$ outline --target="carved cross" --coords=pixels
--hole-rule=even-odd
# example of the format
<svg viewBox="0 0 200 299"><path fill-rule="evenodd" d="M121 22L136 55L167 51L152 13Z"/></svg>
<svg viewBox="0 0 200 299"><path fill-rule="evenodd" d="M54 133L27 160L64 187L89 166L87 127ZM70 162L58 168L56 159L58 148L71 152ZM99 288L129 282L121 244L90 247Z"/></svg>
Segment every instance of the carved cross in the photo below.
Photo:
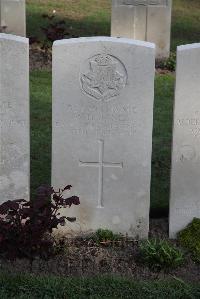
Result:
<svg viewBox="0 0 200 299"><path fill-rule="evenodd" d="M123 168L123 163L116 163L108 162L104 162L104 142L103 140L99 140L99 157L98 162L85 162L79 161L79 166L88 167L95 167L99 169L98 188L98 208L102 208L104 207L103 202L103 171L104 167L115 168Z"/></svg>

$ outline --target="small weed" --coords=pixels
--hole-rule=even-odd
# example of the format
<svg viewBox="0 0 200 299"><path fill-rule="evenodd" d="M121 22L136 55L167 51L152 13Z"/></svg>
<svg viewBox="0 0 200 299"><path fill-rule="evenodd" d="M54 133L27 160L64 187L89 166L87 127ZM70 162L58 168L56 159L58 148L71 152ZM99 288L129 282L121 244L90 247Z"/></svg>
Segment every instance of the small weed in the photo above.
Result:
<svg viewBox="0 0 200 299"><path fill-rule="evenodd" d="M162 65L162 68L166 69L170 71L175 71L176 67L176 53L174 52L172 52L169 57L169 58L164 61Z"/></svg>
<svg viewBox="0 0 200 299"><path fill-rule="evenodd" d="M119 240L121 239L121 235L120 234L116 234L111 231L112 230L104 229L99 229L93 234L92 238L96 243L100 245L100 244L109 245L109 244Z"/></svg>
<svg viewBox="0 0 200 299"><path fill-rule="evenodd" d="M162 269L166 270L168 268L175 268L179 266L183 263L184 259L183 253L177 248L166 240L152 239L153 240L148 240L141 242L139 247L140 251L141 260L151 268L157 269L158 270Z"/></svg>
<svg viewBox="0 0 200 299"><path fill-rule="evenodd" d="M193 219L193 220L186 228L179 232L178 237L179 242L181 246L182 246L191 252L193 260L198 263L200 263L200 219L196 218Z"/></svg>

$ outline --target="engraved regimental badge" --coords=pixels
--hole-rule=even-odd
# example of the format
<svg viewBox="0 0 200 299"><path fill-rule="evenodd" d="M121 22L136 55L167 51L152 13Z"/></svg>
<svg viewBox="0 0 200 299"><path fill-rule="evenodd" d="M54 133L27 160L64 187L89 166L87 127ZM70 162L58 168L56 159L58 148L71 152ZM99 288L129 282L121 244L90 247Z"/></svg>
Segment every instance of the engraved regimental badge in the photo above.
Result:
<svg viewBox="0 0 200 299"><path fill-rule="evenodd" d="M125 87L127 80L127 73L125 68L123 64L120 60L113 56L106 54L100 54L88 59L84 68L88 69L87 73L81 72L80 78L82 90L88 95L98 100L103 101L107 101L116 96L119 95L121 90Z"/></svg>

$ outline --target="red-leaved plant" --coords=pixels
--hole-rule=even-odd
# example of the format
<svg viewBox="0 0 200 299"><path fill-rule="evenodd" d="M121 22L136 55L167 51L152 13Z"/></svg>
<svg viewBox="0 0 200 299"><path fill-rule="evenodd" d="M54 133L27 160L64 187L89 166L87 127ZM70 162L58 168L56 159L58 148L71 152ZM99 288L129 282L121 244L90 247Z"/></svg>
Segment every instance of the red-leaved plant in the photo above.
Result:
<svg viewBox="0 0 200 299"><path fill-rule="evenodd" d="M10 200L0 205L0 254L8 258L25 257L32 259L36 256L47 258L54 253L54 239L51 235L52 231L60 225L65 226L66 220L72 222L76 221L76 218L65 217L60 215L59 210L62 208L70 207L73 205L80 205L79 197L75 196L65 198L63 193L67 190L70 190L72 186L68 185L64 188L56 191L51 187L47 185L43 185L37 189L36 197L34 200L28 201L21 199L10 201Z"/></svg>

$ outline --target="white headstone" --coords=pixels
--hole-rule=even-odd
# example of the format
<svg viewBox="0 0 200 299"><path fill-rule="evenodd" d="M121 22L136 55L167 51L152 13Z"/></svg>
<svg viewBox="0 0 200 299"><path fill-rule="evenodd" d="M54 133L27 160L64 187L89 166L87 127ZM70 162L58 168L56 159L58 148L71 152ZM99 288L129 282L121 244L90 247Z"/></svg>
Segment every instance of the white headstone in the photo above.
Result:
<svg viewBox="0 0 200 299"><path fill-rule="evenodd" d="M124 39L105 37L96 37L65 40L55 42L53 48L53 132L52 185L57 188L72 183L74 193L80 196L81 206L69 209L69 215L77 217L77 222L72 226L74 230L86 232L100 228L106 228L116 232L127 233L132 236L147 237L148 233L149 219L151 160L153 112L155 51L153 44Z"/></svg>
<svg viewBox="0 0 200 299"><path fill-rule="evenodd" d="M172 163L171 186L170 215L170 237L174 238L178 232L184 228L188 223L192 221L194 217L200 218L200 44L191 44L193 45L179 46L177 52L177 65L176 84L174 116L173 147Z"/></svg>
<svg viewBox="0 0 200 299"><path fill-rule="evenodd" d="M22 36L26 36L26 9L25 0L0 0L0 26L2 27L6 26L5 32L11 34Z"/></svg>
<svg viewBox="0 0 200 299"><path fill-rule="evenodd" d="M29 64L28 39L21 37L14 36L6 34L0 34L0 203L1 203L7 200L12 200L21 198L28 199L29 197L29 162L30 158L29 143Z"/></svg>
<svg viewBox="0 0 200 299"><path fill-rule="evenodd" d="M170 43L171 21L171 16L172 0L112 0L112 9L111 32L111 36L123 37L132 38L138 40L148 41L156 44L156 57L159 59L168 57L170 52Z"/></svg>

